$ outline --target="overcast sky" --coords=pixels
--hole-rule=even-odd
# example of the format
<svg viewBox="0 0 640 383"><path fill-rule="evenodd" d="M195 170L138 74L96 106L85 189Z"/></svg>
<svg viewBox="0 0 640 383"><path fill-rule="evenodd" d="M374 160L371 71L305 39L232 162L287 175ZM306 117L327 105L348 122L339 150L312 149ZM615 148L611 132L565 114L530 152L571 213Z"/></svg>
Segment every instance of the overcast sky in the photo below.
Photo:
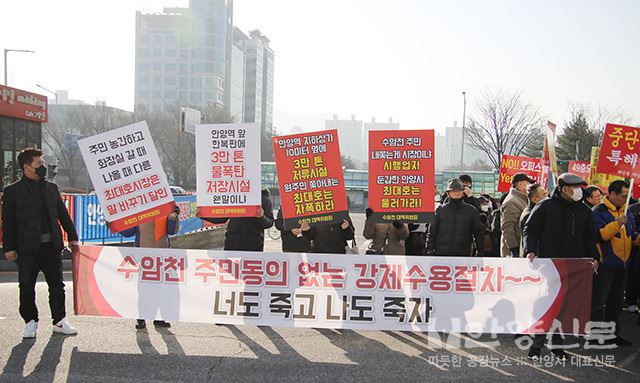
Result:
<svg viewBox="0 0 640 383"><path fill-rule="evenodd" d="M462 90L467 92L469 106L484 88L522 90L525 98L539 105L543 113L560 125L567 115L567 101L618 107L633 115L637 124L640 115L640 1L628 0L523 1L455 0L443 1L407 0L235 0L235 24L243 30L259 29L269 38L276 55L275 87L274 91L275 125L286 133L298 119L307 128L322 128L322 119L304 116L332 115L383 120L393 117L405 129L442 129L462 120ZM1 2L0 9L2 19L1 48L36 50L37 54L9 53L9 85L41 93L37 83L51 89L67 89L70 97L87 101L104 100L110 105L132 110L134 95L134 56L135 10L161 11L164 6L187 6L186 0L121 0L101 1L79 0L22 0Z"/></svg>

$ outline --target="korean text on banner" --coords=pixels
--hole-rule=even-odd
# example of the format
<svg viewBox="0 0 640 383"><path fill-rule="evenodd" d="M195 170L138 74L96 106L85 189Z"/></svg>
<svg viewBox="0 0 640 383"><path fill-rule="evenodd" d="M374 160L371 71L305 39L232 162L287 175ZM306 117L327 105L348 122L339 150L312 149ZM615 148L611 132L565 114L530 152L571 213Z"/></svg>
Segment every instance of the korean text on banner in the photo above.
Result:
<svg viewBox="0 0 640 383"><path fill-rule="evenodd" d="M591 176L591 163L587 161L580 161L570 160L568 171L577 175L586 181L585 182L589 183Z"/></svg>
<svg viewBox="0 0 640 383"><path fill-rule="evenodd" d="M169 186L146 122L142 121L131 125L79 140L78 144L106 219L110 224L111 232L121 231L170 214L173 210L174 202Z"/></svg>
<svg viewBox="0 0 640 383"><path fill-rule="evenodd" d="M388 257L374 255L363 257L341 255L234 252L198 250L101 247L83 247L73 260L75 315L84 315L240 325L258 325L284 327L339 328L370 330L467 332L472 333L543 333L554 331L570 334L584 334L588 327L593 274L588 259L536 259L532 265L527 259L449 257ZM162 299L144 299L151 295Z"/></svg>
<svg viewBox="0 0 640 383"><path fill-rule="evenodd" d="M499 192L509 192L512 186L512 177L518 173L525 173L536 182L540 183L545 174L542 173L542 168L540 159L534 158L513 156L509 155L503 155L501 161L498 189Z"/></svg>
<svg viewBox="0 0 640 383"><path fill-rule="evenodd" d="M603 139L597 163L597 172L622 177L638 179L640 175L639 157L640 149L639 136L640 128L611 124L607 124L603 135Z"/></svg>
<svg viewBox="0 0 640 383"><path fill-rule="evenodd" d="M322 223L339 223L348 218L348 210L337 130L274 137L273 142L284 222L286 227L298 227L302 221L307 221L310 225Z"/></svg>
<svg viewBox="0 0 640 383"><path fill-rule="evenodd" d="M374 212L369 218L375 222L391 222L395 220L400 220L406 222L430 222L434 215L435 166L434 161L434 130L396 130L394 131L370 131L368 156L369 172L369 206Z"/></svg>
<svg viewBox="0 0 640 383"><path fill-rule="evenodd" d="M621 180L625 178L597 172L600 151L600 147L592 147L591 156L591 173L589 183L593 185L597 186L601 189L603 193L606 193L607 189L611 182L619 179Z"/></svg>
<svg viewBox="0 0 640 383"><path fill-rule="evenodd" d="M196 125L196 147L197 201L201 217L255 217L257 211L261 204L261 177L260 128L255 124L208 124L206 125Z"/></svg>

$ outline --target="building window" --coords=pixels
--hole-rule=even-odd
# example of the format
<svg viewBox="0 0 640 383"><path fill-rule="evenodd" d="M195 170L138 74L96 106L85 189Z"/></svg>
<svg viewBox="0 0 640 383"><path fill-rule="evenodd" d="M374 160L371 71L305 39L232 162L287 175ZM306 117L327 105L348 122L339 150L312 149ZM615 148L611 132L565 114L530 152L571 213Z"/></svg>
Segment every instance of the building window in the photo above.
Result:
<svg viewBox="0 0 640 383"><path fill-rule="evenodd" d="M149 57L150 55L150 50L148 49L140 48L142 49L138 49L138 55L141 57Z"/></svg>
<svg viewBox="0 0 640 383"><path fill-rule="evenodd" d="M153 80L153 84L156 85L161 85L162 83L162 78L160 77L154 77Z"/></svg>
<svg viewBox="0 0 640 383"><path fill-rule="evenodd" d="M167 63L169 64L165 64L164 67L165 71L174 72L176 71L177 65L174 63Z"/></svg>
<svg viewBox="0 0 640 383"><path fill-rule="evenodd" d="M137 69L141 71L148 71L150 67L149 63L138 63L137 65Z"/></svg>
<svg viewBox="0 0 640 383"><path fill-rule="evenodd" d="M176 57L177 53L177 50L175 49L165 49L164 52L164 56L167 57Z"/></svg>
<svg viewBox="0 0 640 383"><path fill-rule="evenodd" d="M165 77L164 80L164 85L168 85L172 86L176 85L176 78L174 77Z"/></svg>
<svg viewBox="0 0 640 383"><path fill-rule="evenodd" d="M145 76L142 76L138 77L138 84L142 85L146 85L149 84L149 77Z"/></svg>
<svg viewBox="0 0 640 383"><path fill-rule="evenodd" d="M168 43L177 43L177 39L175 35L171 34L167 34L165 37L165 42Z"/></svg>
<svg viewBox="0 0 640 383"><path fill-rule="evenodd" d="M138 91L137 94L137 98L140 99L148 99L149 97L149 92L147 91Z"/></svg>
<svg viewBox="0 0 640 383"><path fill-rule="evenodd" d="M154 71L158 72L162 71L162 64L160 63L154 63L153 66Z"/></svg>
<svg viewBox="0 0 640 383"><path fill-rule="evenodd" d="M165 91L164 93L164 97L167 99L175 99L177 94L177 92L173 91Z"/></svg>
<svg viewBox="0 0 640 383"><path fill-rule="evenodd" d="M142 34L138 35L138 41L141 43L149 43L151 40L150 36L146 34Z"/></svg>
<svg viewBox="0 0 640 383"><path fill-rule="evenodd" d="M191 101L195 103L203 101L201 99L201 93L199 92L192 92L191 95Z"/></svg>
<svg viewBox="0 0 640 383"><path fill-rule="evenodd" d="M162 54L162 49L153 49L153 56L156 57L160 57Z"/></svg>
<svg viewBox="0 0 640 383"><path fill-rule="evenodd" d="M156 43L161 43L162 41L162 35L158 34L154 34L153 37L153 42Z"/></svg>
<svg viewBox="0 0 640 383"><path fill-rule="evenodd" d="M187 72L188 74L188 64L180 64L180 73L186 74Z"/></svg>
<svg viewBox="0 0 640 383"><path fill-rule="evenodd" d="M188 82L187 78L182 77L181 79L180 77L180 87L183 88L183 89L188 87Z"/></svg>
<svg viewBox="0 0 640 383"><path fill-rule="evenodd" d="M160 91L153 91L153 97L154 99L158 99L162 98L162 92Z"/></svg>
<svg viewBox="0 0 640 383"><path fill-rule="evenodd" d="M200 78L192 78L191 80L191 84L192 88L201 88L202 86L202 79Z"/></svg>
<svg viewBox="0 0 640 383"><path fill-rule="evenodd" d="M206 78L205 81L205 86L209 89L213 88L214 84L214 79L212 78Z"/></svg>

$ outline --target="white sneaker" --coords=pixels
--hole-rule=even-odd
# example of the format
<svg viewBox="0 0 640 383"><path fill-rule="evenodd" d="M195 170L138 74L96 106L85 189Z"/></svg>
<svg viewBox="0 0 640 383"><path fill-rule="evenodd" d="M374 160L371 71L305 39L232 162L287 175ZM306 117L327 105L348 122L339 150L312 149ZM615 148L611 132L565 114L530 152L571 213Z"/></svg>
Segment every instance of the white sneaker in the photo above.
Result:
<svg viewBox="0 0 640 383"><path fill-rule="evenodd" d="M23 339L31 339L36 337L37 330L38 324L39 323L34 320L32 320L28 322L27 321L25 329L23 333Z"/></svg>
<svg viewBox="0 0 640 383"><path fill-rule="evenodd" d="M73 335L77 334L77 329L70 325L70 324L65 317L56 324L53 327L53 332L56 333L61 333L67 335Z"/></svg>
<svg viewBox="0 0 640 383"><path fill-rule="evenodd" d="M639 309L637 305L630 305L629 307L628 305L627 311L630 313L635 313L639 311Z"/></svg>

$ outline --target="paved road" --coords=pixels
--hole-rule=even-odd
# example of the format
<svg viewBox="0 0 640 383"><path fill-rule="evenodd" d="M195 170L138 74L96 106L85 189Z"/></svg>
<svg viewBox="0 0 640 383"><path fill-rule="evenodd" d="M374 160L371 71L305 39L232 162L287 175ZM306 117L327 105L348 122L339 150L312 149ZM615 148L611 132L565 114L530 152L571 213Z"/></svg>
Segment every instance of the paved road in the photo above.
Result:
<svg viewBox="0 0 640 383"><path fill-rule="evenodd" d="M174 323L171 329L157 329L150 326L148 330L136 331L132 320L69 316L81 333L73 337L51 335L46 283L37 284L38 304L41 310L41 326L36 340L22 341L21 336L24 325L18 314L18 290L15 273L0 273L0 382L32 381L39 382L306 382L366 381L505 382L640 382L640 328L636 324L637 314L622 313L623 335L634 342L634 347L611 350L587 350L580 348L571 351L571 360L563 364L549 359L534 364L525 358L526 353L517 348L511 335L498 336L499 345L490 345L488 335L475 339L467 335L450 335L446 340L433 333L274 328L249 326L221 326L187 323ZM69 313L72 309L71 281L67 283ZM279 241L268 241L268 250L279 251ZM364 217L354 217L356 228L361 233Z"/></svg>

